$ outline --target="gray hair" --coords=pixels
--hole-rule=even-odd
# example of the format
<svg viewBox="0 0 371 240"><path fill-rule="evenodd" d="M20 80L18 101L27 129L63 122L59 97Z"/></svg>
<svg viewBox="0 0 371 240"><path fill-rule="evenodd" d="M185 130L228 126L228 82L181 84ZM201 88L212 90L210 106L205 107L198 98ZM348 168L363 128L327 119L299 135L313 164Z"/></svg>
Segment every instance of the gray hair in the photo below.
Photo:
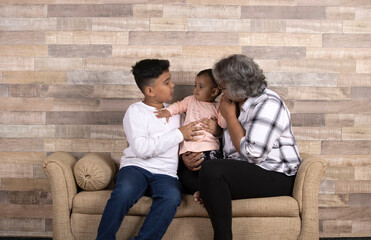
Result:
<svg viewBox="0 0 371 240"><path fill-rule="evenodd" d="M217 82L225 84L226 88L230 95L230 96L238 99L251 97L255 97L261 94L267 86L267 81L265 80L265 76L260 68L257 63L255 63L253 59L242 54L236 54L222 59L215 64L212 70L214 76Z"/></svg>

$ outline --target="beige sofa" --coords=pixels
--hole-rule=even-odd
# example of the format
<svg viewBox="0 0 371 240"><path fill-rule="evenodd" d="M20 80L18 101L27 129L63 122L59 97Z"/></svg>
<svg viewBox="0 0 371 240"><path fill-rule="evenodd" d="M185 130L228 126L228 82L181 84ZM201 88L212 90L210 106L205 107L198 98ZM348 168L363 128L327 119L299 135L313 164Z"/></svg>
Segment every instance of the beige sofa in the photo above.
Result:
<svg viewBox="0 0 371 240"><path fill-rule="evenodd" d="M44 170L50 181L53 197L53 240L68 240L73 239L84 240L95 239L97 230L103 210L111 192L112 184L106 185L112 178L116 170L112 160L103 154L91 153L78 161L69 153L63 152L58 152L50 155L43 163ZM233 239L305 239L310 240L319 238L318 214L318 193L320 182L326 167L325 162L319 158L306 154L302 154L303 161L300 167L296 178L292 197L286 196L279 197L238 200L233 200ZM175 217L168 229L163 239L170 240L182 240L213 239L213 231L207 213L204 208L195 203L191 195L185 195ZM129 213L125 218L117 235L117 239L129 239L137 233L145 218L151 204L151 198L143 197L132 207ZM89 183L98 172L100 180L87 187L73 173L82 175ZM80 172L76 170L78 162L80 162ZM82 190L79 185L83 186L86 190ZM99 161L104 162L99 166ZM94 185L99 185L96 189Z"/></svg>

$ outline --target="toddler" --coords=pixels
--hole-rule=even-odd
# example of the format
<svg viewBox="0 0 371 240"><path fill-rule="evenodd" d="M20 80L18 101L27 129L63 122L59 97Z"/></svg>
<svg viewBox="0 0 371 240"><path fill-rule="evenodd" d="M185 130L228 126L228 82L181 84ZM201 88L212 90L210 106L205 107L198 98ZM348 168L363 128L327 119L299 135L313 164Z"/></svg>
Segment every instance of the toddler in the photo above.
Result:
<svg viewBox="0 0 371 240"><path fill-rule="evenodd" d="M169 69L169 60L145 59L133 65L132 72L137 85L144 95L144 100L134 103L128 107L123 120L124 129L129 145L123 152L119 171L115 177L116 183L104 210L98 230L97 240L114 240L124 218L134 204L144 195L150 196L153 200L150 210L137 236L130 239L144 239L161 240L181 203L181 185L177 176L179 143L185 140L192 140L197 134L199 127L193 126L197 123L181 126L181 116L176 116L167 121L157 118L154 113L155 109L160 109L167 105L163 104L173 98L174 87Z"/></svg>
<svg viewBox="0 0 371 240"><path fill-rule="evenodd" d="M172 116L183 113L186 113L185 121L184 124L188 124L195 121L199 121L204 118L213 119L217 119L218 125L222 128L226 128L227 125L225 121L222 117L218 109L220 103L215 101L220 94L221 93L210 69L205 69L198 73L195 80L194 94L185 98L181 101L176 102L164 109L157 111L157 118L167 118L167 120ZM223 155L220 149L220 144L219 139L203 129L202 135L198 137L196 141L185 141L181 143L179 154L187 154L191 152L202 152L204 160L217 159L222 159ZM198 180L198 171L194 172L189 170L184 166L180 166L178 172L179 177L183 185L185 191L192 194L198 190L197 184ZM194 176L192 177L188 176L183 178L184 174ZM181 180L187 179L186 182ZM182 172L187 170L187 173Z"/></svg>

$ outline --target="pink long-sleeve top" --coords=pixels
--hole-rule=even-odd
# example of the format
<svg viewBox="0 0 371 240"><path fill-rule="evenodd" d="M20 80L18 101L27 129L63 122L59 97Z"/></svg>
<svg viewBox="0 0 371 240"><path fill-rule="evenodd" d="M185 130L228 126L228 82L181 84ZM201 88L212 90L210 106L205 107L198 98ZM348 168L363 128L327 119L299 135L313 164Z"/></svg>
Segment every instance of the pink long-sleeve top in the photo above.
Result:
<svg viewBox="0 0 371 240"><path fill-rule="evenodd" d="M218 121L219 126L226 129L227 125L226 122L219 112L219 102L208 102L198 101L193 95L185 98L181 101L176 102L166 108L172 115L186 113L184 125L196 121L206 118L211 119L209 118L215 117ZM179 155L188 151L194 152L198 152L215 150L219 150L220 144L218 138L207 132L203 130L203 136L198 136L199 140L195 141L183 141L180 146Z"/></svg>

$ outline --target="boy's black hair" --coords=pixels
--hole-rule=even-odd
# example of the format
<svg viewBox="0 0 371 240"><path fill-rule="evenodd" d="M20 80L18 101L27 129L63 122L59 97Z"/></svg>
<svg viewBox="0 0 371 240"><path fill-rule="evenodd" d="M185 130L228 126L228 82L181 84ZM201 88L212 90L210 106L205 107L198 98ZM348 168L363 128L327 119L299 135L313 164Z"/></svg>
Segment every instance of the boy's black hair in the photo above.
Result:
<svg viewBox="0 0 371 240"><path fill-rule="evenodd" d="M132 68L131 72L133 73L135 81L139 89L144 93L144 91L145 87L151 84L153 80L157 79L162 73L169 70L170 64L168 60L152 59L144 59L136 63Z"/></svg>

